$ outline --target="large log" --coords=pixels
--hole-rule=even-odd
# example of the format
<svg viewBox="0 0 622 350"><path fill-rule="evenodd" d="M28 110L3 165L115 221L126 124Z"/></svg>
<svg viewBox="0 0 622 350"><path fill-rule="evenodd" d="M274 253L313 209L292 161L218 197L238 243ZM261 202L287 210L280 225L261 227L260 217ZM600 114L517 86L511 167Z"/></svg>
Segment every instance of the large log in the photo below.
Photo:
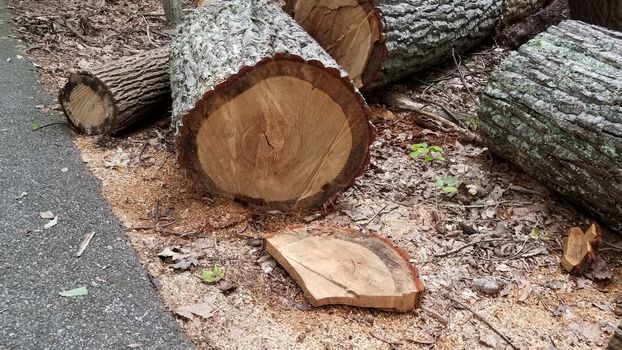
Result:
<svg viewBox="0 0 622 350"><path fill-rule="evenodd" d="M171 104L169 77L168 46L119 60L94 69L70 74L68 81L59 93L59 101L68 120L82 131L88 134L114 134L136 123L145 118L162 116Z"/></svg>
<svg viewBox="0 0 622 350"><path fill-rule="evenodd" d="M210 6L199 8L183 22L171 47L171 86L173 97L173 126L178 132L179 160L211 193L262 206L280 209L301 209L317 207L343 189L351 185L366 163L372 134L368 120L369 109L345 72L340 70L338 65L300 26L276 5L263 0L218 1Z"/></svg>
<svg viewBox="0 0 622 350"><path fill-rule="evenodd" d="M298 21L348 72L359 87L370 88L384 84L429 67L451 56L452 50L463 52L473 47L492 34L498 22L502 21L510 23L541 8L544 0L445 0L433 1L411 0L286 0L284 9Z"/></svg>
<svg viewBox="0 0 622 350"><path fill-rule="evenodd" d="M494 71L482 97L479 113L481 133L492 151L517 164L527 172L582 206L588 209L614 230L622 230L622 133L622 34L576 21L565 21L536 37L523 46Z"/></svg>
<svg viewBox="0 0 622 350"><path fill-rule="evenodd" d="M622 1L618 0L569 0L570 12L572 19L580 20L585 22L602 26L615 30L622 31Z"/></svg>

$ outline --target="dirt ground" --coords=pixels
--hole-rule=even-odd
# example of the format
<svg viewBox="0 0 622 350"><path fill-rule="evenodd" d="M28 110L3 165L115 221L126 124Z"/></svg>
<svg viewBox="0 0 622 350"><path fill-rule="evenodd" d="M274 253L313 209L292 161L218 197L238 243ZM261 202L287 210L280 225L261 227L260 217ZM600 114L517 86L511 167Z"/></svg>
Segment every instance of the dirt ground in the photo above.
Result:
<svg viewBox="0 0 622 350"><path fill-rule="evenodd" d="M475 111L488 74L509 52L493 46L484 46L469 54L367 96L375 114L372 122L377 131L369 167L352 188L318 211L319 221L381 234L409 253L427 288L421 309L405 314L347 307L310 307L298 286L280 266L266 274L257 260L265 255L260 236L292 224L304 223L309 213L292 214L268 212L211 197L193 183L176 162L173 140L166 118L115 137L93 137L76 134L75 141L91 171L101 180L103 190L169 310L195 303L208 303L209 315L188 320L178 315L178 322L199 349L512 349L602 349L622 315L621 261L618 249L608 246L599 253L608 266L602 272L570 277L559 264L564 238L570 226L588 227L589 221L582 213L512 166L492 156L485 146L456 131L445 130L430 120L430 114L454 118L474 130L477 126ZM81 69L166 44L173 33L165 27L158 1L98 0L14 1L16 34L23 40L25 53L35 62L42 85L54 96L70 70ZM200 265L185 271L177 271L157 254L169 246L182 246ZM409 157L409 145L423 142L444 147L446 160L428 163ZM198 278L203 268L221 267L230 286L205 284ZM434 182L449 175L465 185L458 194L447 193ZM389 108L397 96L410 99L422 113ZM498 284L498 292L485 295L475 281L482 278ZM620 246L620 238L605 232L605 241ZM602 278L609 271L613 271L612 278ZM41 107L58 110L58 105Z"/></svg>

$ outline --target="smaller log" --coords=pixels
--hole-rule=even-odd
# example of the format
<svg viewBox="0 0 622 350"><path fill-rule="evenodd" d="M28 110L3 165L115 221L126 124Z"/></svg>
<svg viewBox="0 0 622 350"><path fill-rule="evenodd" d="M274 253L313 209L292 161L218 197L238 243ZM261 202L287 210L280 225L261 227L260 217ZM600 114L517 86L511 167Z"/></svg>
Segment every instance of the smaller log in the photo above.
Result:
<svg viewBox="0 0 622 350"><path fill-rule="evenodd" d="M618 0L569 0L570 14L572 19L579 20L587 23L594 24L618 31L622 31L622 1Z"/></svg>
<svg viewBox="0 0 622 350"><path fill-rule="evenodd" d="M167 22L172 25L175 26L181 22L183 15L181 0L162 0L162 4Z"/></svg>
<svg viewBox="0 0 622 350"><path fill-rule="evenodd" d="M70 74L68 81L59 93L59 101L68 120L80 130L88 134L115 134L147 117L159 117L169 108L172 102L170 96L168 47L166 47L122 59L88 71L82 71Z"/></svg>
<svg viewBox="0 0 622 350"><path fill-rule="evenodd" d="M337 304L392 310L402 312L407 312L419 306L424 288L416 268L411 265L405 252L395 247L387 240L374 235L369 235L359 232L336 227L314 226L294 226L275 234L271 234L266 237L266 249L286 270L303 290L307 299L314 306Z"/></svg>
<svg viewBox="0 0 622 350"><path fill-rule="evenodd" d="M528 17L523 21L513 24L501 31L495 38L499 45L515 49L522 45L551 26L559 24L562 21L568 19L569 15L568 3L567 0L553 0L552 2L536 13Z"/></svg>

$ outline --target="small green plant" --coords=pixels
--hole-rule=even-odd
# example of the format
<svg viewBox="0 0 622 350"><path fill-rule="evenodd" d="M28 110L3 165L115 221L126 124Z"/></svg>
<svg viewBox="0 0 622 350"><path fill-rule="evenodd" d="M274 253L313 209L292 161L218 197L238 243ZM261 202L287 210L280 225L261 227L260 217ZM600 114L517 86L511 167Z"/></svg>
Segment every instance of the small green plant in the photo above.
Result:
<svg viewBox="0 0 622 350"><path fill-rule="evenodd" d="M202 281L212 284L217 282L224 278L224 272L219 266L215 266L210 269L207 269L203 270L202 274L200 277Z"/></svg>
<svg viewBox="0 0 622 350"><path fill-rule="evenodd" d="M436 179L435 183L437 187L438 188L445 193L454 193L458 191L458 188L462 182L462 181L455 177L451 176L447 176L443 177L436 177Z"/></svg>
<svg viewBox="0 0 622 350"><path fill-rule="evenodd" d="M477 115L475 114L468 116L464 121L465 125L471 130L473 131L477 131L478 130L480 121Z"/></svg>
<svg viewBox="0 0 622 350"><path fill-rule="evenodd" d="M533 227L529 235L531 239L537 240L541 238L542 234L541 229L536 226L534 227Z"/></svg>
<svg viewBox="0 0 622 350"><path fill-rule="evenodd" d="M426 163L430 163L436 161L445 161L445 158L443 157L444 149L439 146L430 146L426 143L422 143L418 144L412 144L411 149L410 157L414 159L422 158Z"/></svg>

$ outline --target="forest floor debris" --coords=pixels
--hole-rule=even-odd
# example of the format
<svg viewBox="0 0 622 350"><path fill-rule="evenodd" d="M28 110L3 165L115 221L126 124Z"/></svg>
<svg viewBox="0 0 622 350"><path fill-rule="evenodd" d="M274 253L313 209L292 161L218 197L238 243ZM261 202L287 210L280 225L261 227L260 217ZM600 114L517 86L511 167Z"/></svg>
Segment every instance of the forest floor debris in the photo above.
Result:
<svg viewBox="0 0 622 350"><path fill-rule="evenodd" d="M483 47L474 52L395 85L367 96L374 109L373 123L377 132L369 168L354 186L317 212L297 215L262 211L207 196L177 165L167 120L114 137L89 137L77 134L75 142L93 173L102 180L102 189L171 312L192 304L190 314L209 317L179 317L178 322L199 349L344 349L483 348L511 346L526 348L589 349L603 346L619 322L622 272L619 252L608 246L621 247L620 238L605 234L600 256L613 270L610 279L601 280L595 276L571 276L562 270L561 259L568 226L585 227L588 220L561 199L512 166L493 157L483 145L462 130L477 133L477 97L485 85L489 74L509 52L498 47ZM367 232L378 232L409 253L427 287L421 310L404 314L346 307L311 308L292 278L280 267L256 262L266 255L260 236L306 221L335 224ZM126 0L85 2L74 0L13 1L16 31L23 41L25 54L34 62L42 84L54 96L70 70L84 68L160 46L169 42L173 31L165 27L159 0L148 0L139 4ZM199 265L197 270L177 271L157 256L166 247L182 246L192 252ZM409 158L412 143L442 147L444 162ZM220 283L203 283L200 272L217 266L235 288L220 289ZM483 278L493 279L501 288L496 296L480 292L473 281ZM386 103L397 93L406 106ZM448 182L456 186L457 191L446 191ZM56 111L59 106L43 106Z"/></svg>

